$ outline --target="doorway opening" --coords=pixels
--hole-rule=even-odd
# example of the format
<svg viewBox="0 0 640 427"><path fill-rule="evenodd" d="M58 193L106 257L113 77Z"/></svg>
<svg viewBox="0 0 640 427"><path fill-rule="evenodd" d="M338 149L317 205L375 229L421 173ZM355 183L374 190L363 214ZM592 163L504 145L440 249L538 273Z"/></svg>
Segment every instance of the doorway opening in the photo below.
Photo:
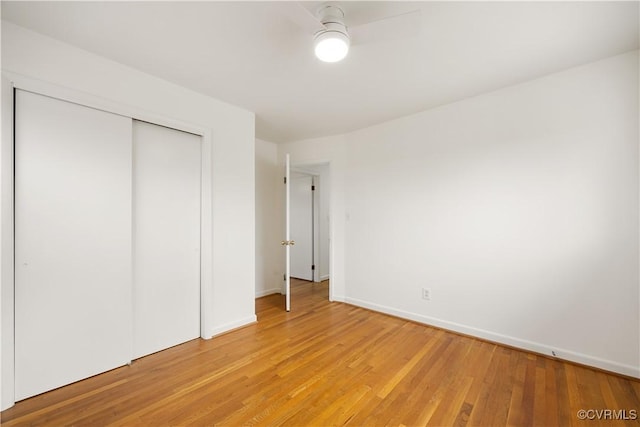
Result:
<svg viewBox="0 0 640 427"><path fill-rule="evenodd" d="M290 224L291 240L295 241L295 245L291 247L291 291L294 301L296 294L308 294L314 298L321 298L326 301L330 301L329 280L331 267L330 262L330 206L329 163L320 163L316 164L295 164L291 166L290 185Z"/></svg>

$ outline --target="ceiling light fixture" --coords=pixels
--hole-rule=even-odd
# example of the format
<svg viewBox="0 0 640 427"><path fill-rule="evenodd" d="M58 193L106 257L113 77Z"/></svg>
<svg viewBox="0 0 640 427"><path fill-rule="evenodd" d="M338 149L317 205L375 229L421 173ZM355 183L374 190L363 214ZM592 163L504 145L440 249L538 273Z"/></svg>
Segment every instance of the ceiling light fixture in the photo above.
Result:
<svg viewBox="0 0 640 427"><path fill-rule="evenodd" d="M314 48L316 57L322 61L327 62L337 62L345 58L348 53L350 44L350 39L344 21L344 12L339 8L335 6L326 6L319 11L320 19L325 28L317 32L314 37Z"/></svg>

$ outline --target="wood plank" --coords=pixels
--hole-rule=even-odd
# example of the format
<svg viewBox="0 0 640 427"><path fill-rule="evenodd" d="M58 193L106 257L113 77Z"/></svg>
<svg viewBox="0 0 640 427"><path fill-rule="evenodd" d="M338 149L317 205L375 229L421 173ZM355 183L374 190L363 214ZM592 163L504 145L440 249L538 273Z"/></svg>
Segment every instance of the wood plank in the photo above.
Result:
<svg viewBox="0 0 640 427"><path fill-rule="evenodd" d="M249 425L375 425L454 425L458 426L515 425L587 425L577 419L576 409L640 409L640 382L634 380L509 348L344 304L328 302L328 285L293 281L294 312L286 313L282 295L265 296L256 301L258 323L209 340L195 340L137 360L132 364L20 402L1 414L2 426L31 425L219 425L226 426ZM637 425L637 421L614 421L619 426ZM588 425L608 425L595 420Z"/></svg>

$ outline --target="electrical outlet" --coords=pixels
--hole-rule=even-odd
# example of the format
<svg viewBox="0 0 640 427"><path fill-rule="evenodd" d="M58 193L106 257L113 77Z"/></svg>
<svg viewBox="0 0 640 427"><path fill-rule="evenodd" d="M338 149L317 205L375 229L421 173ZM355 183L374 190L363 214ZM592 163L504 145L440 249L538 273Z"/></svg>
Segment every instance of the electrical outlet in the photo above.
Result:
<svg viewBox="0 0 640 427"><path fill-rule="evenodd" d="M422 288L422 299L427 300L431 300L431 290L428 288Z"/></svg>

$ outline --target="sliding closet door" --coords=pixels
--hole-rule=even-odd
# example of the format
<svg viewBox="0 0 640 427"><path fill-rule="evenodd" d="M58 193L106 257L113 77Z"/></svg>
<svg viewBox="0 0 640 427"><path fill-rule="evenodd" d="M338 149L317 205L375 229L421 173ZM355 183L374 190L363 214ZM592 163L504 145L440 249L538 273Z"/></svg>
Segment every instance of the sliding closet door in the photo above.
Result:
<svg viewBox="0 0 640 427"><path fill-rule="evenodd" d="M200 336L200 223L201 137L187 133L143 122L134 121L133 127L134 155L134 283L134 359L184 342Z"/></svg>
<svg viewBox="0 0 640 427"><path fill-rule="evenodd" d="M131 119L31 93L17 90L15 120L15 391L18 400L97 374L129 362L131 354L131 208Z"/></svg>

